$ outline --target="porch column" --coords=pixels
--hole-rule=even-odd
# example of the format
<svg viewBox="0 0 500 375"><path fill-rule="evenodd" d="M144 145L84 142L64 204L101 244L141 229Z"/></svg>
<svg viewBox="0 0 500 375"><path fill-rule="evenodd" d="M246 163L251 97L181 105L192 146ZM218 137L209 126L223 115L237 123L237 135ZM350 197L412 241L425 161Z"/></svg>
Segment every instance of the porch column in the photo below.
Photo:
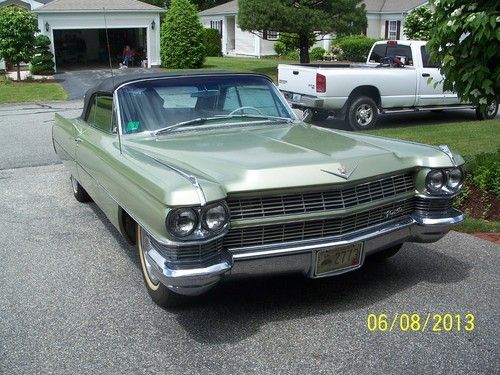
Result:
<svg viewBox="0 0 500 375"><path fill-rule="evenodd" d="M224 16L222 22L222 53L223 55L227 55L228 51L227 52L228 38L228 20L227 16Z"/></svg>

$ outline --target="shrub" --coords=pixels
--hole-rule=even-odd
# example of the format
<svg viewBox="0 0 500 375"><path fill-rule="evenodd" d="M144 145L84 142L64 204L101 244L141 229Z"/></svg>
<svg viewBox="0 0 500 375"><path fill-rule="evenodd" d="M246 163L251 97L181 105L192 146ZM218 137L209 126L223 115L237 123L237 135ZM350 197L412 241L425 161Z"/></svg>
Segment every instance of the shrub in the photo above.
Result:
<svg viewBox="0 0 500 375"><path fill-rule="evenodd" d="M184 69L198 68L203 65L205 57L205 49L203 44L204 38L204 29L199 20L196 7L188 0L172 0L169 8L165 15L163 23L161 27L161 52L162 66L169 68Z"/></svg>
<svg viewBox="0 0 500 375"><path fill-rule="evenodd" d="M500 199L500 149L495 153L482 153L478 155L468 163L468 174L469 172L468 180L475 186L484 191L489 191L495 193Z"/></svg>
<svg viewBox="0 0 500 375"><path fill-rule="evenodd" d="M314 47L310 52L310 56L311 60L322 60L326 52L326 51L324 48L320 47Z"/></svg>
<svg viewBox="0 0 500 375"><path fill-rule="evenodd" d="M342 50L342 54L341 58L349 61L356 62L365 62L368 56L370 50L372 45L378 40L367 37L363 35L356 35L340 38L335 40L333 44L333 48L339 48Z"/></svg>
<svg viewBox="0 0 500 375"><path fill-rule="evenodd" d="M290 51L289 50L286 54L287 59L294 60L299 60L300 55L299 52L300 51L294 50Z"/></svg>
<svg viewBox="0 0 500 375"><path fill-rule="evenodd" d="M46 36L41 34L36 36L35 41L34 56L30 63L30 70L31 74L35 75L46 74L54 74L54 68L53 55L49 48L50 44L50 39Z"/></svg>
<svg viewBox="0 0 500 375"><path fill-rule="evenodd" d="M205 52L206 56L222 56L222 52L221 37L218 30L210 28L204 28L204 42Z"/></svg>
<svg viewBox="0 0 500 375"><path fill-rule="evenodd" d="M406 18L403 29L405 34L409 39L416 40L428 40L430 36L430 30L431 30L433 21L432 20L433 13L429 8L425 6L421 6L411 11Z"/></svg>
<svg viewBox="0 0 500 375"><path fill-rule="evenodd" d="M280 33L280 38L279 36L278 42L280 42L284 45L285 51L286 52L294 51L299 49L300 46L298 34L293 33L289 33L283 32L284 33ZM313 46L316 40L315 36L316 35L312 34L309 37L309 47Z"/></svg>
<svg viewBox="0 0 500 375"><path fill-rule="evenodd" d="M286 46L282 41L278 40L279 41L276 41L274 45L274 49L276 53L278 56L282 56L286 54Z"/></svg>

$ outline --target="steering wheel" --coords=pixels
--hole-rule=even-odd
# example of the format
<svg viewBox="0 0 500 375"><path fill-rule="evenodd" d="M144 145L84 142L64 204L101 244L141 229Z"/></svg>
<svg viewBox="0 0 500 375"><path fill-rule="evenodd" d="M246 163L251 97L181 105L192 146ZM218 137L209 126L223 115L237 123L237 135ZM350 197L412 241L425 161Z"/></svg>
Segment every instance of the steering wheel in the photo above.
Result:
<svg viewBox="0 0 500 375"><path fill-rule="evenodd" d="M239 107L229 113L229 115L233 115L239 111L250 110L252 110L256 112L261 115L264 115L260 110L254 107L250 106L241 106L243 107Z"/></svg>

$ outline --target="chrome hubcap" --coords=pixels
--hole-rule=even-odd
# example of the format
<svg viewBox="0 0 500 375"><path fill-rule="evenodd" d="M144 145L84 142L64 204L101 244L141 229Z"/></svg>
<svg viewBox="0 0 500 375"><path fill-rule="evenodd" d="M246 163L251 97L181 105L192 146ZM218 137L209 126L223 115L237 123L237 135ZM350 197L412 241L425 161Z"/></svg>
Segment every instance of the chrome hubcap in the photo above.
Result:
<svg viewBox="0 0 500 375"><path fill-rule="evenodd" d="M152 247L150 240L148 235L143 232L141 238L141 256L143 260L147 275L151 282L156 285L159 283L159 279L155 276L153 272L151 263L148 260L146 256L146 252L150 250Z"/></svg>
<svg viewBox="0 0 500 375"><path fill-rule="evenodd" d="M497 103L498 102L494 101L488 106L487 111L487 115L490 117L492 117L495 113L497 105Z"/></svg>
<svg viewBox="0 0 500 375"><path fill-rule="evenodd" d="M364 126L368 125L372 120L373 118L373 112L372 108L368 105L366 104L362 104L364 105L359 106L356 111L356 120L359 125Z"/></svg>

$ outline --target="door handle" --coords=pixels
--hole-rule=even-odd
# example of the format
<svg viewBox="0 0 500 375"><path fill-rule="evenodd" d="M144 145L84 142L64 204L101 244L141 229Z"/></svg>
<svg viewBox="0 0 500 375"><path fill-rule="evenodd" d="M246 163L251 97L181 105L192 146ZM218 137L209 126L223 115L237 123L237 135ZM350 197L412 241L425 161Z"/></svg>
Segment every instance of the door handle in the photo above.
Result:
<svg viewBox="0 0 500 375"><path fill-rule="evenodd" d="M428 73L422 73L422 77L430 77L430 74Z"/></svg>
<svg viewBox="0 0 500 375"><path fill-rule="evenodd" d="M74 141L79 144L79 142L80 144L82 140L79 138L75 138Z"/></svg>

